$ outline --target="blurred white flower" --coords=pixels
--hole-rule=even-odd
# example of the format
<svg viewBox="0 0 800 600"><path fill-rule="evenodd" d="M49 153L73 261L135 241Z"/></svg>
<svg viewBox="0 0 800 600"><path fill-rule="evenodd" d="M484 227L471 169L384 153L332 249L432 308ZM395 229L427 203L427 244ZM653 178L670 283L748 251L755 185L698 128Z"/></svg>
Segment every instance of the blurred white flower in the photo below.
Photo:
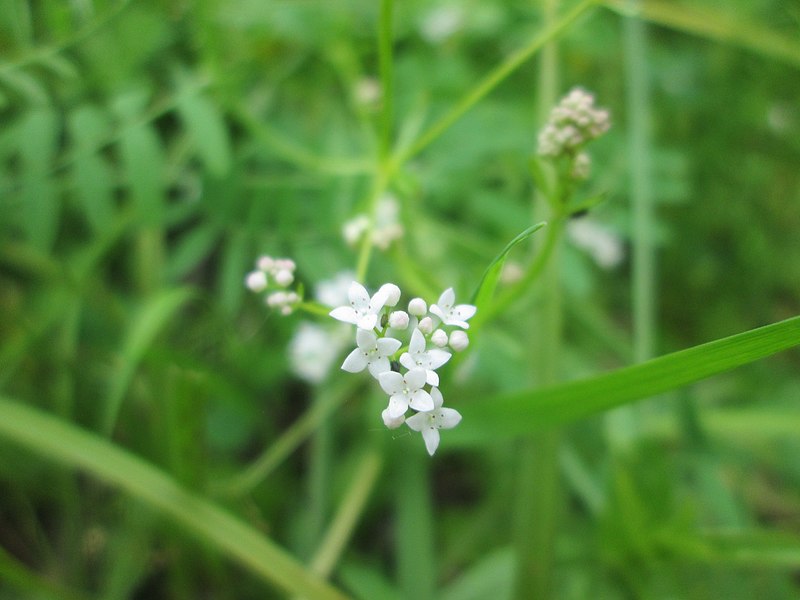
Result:
<svg viewBox="0 0 800 600"><path fill-rule="evenodd" d="M463 28L465 20L465 15L462 7L454 4L436 7L429 11L424 17L420 25L420 35L427 41L432 44L441 43L456 33Z"/></svg>
<svg viewBox="0 0 800 600"><path fill-rule="evenodd" d="M573 88L552 110L548 120L538 137L538 151L540 155L554 158L564 155L573 155L579 147L600 136L610 128L610 118L608 110L595 108L593 95L579 88Z"/></svg>
<svg viewBox="0 0 800 600"><path fill-rule="evenodd" d="M363 77L357 81L353 91L355 102L365 108L371 109L376 107L382 99L382 90L380 82L375 77Z"/></svg>
<svg viewBox="0 0 800 600"><path fill-rule="evenodd" d="M567 232L569 239L578 247L588 252L597 264L604 269L611 269L619 265L624 257L624 247L619 237L608 229L597 223L587 219L573 219L568 223Z"/></svg>
<svg viewBox="0 0 800 600"><path fill-rule="evenodd" d="M375 210L375 220L371 236L372 243L381 250L387 250L391 243L405 235L399 217L399 204L393 196L387 194L380 198ZM363 214L357 214L343 225L342 234L347 244L351 246L358 244L368 230L370 224L368 216Z"/></svg>
<svg viewBox="0 0 800 600"><path fill-rule="evenodd" d="M337 331L331 328L304 321L300 323L289 344L289 365L291 369L298 377L312 384L318 384L324 381L334 362L346 343L346 339Z"/></svg>
<svg viewBox="0 0 800 600"><path fill-rule="evenodd" d="M355 274L351 271L343 271L336 274L330 279L320 281L315 287L315 296L318 301L323 304L332 307L339 306L348 303L348 292L350 285L355 280Z"/></svg>

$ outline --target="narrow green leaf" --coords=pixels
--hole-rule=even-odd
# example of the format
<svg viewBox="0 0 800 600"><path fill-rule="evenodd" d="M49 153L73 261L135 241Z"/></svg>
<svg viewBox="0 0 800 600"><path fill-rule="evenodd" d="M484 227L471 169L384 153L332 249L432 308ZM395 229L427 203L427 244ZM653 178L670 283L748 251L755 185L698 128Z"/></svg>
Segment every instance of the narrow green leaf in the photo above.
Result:
<svg viewBox="0 0 800 600"><path fill-rule="evenodd" d="M237 561L262 579L288 592L317 600L343 600L343 594L310 572L279 546L222 508L183 487L167 474L138 457L98 436L31 407L0 397L0 438L16 443L39 455L49 458L73 468L81 469L145 503L182 526L191 534Z"/></svg>
<svg viewBox="0 0 800 600"><path fill-rule="evenodd" d="M541 389L521 391L489 398L458 407L464 418L461 427L453 431L448 438L464 443L485 443L575 421L611 408L668 391L755 361L800 344L800 316L656 358L639 364L589 378Z"/></svg>
<svg viewBox="0 0 800 600"><path fill-rule="evenodd" d="M178 112L200 158L211 174L217 177L223 176L229 171L231 160L230 142L226 125L218 107L205 96L201 90L190 84L186 84L177 104Z"/></svg>
<svg viewBox="0 0 800 600"><path fill-rule="evenodd" d="M88 221L96 233L104 232L113 222L115 210L113 193L114 183L114 174L108 162L99 154L92 152L88 153L77 151L73 167L74 182L79 204L83 206ZM78 150L95 147L98 141L108 135L109 127L109 120L99 109L89 106L83 106L74 111L69 117L70 133Z"/></svg>
<svg viewBox="0 0 800 600"><path fill-rule="evenodd" d="M149 123L139 121L146 106L146 95L138 92L133 92L122 96L116 100L115 107L124 122L119 140L120 151L124 168L124 178L128 187L132 203L136 208L142 222L148 225L159 226L163 223L164 205L165 168L166 162L161 142L153 126Z"/></svg>
<svg viewBox="0 0 800 600"><path fill-rule="evenodd" d="M208 256L219 238L220 233L216 227L211 225L197 227L182 237L169 255L166 267L166 276L168 280L173 281L178 280L186 275Z"/></svg>
<svg viewBox="0 0 800 600"><path fill-rule="evenodd" d="M60 122L55 112L48 108L30 110L17 125L18 144L22 167L22 186L21 199L23 214L21 225L31 243L38 249L47 250L51 248L55 240L59 222L59 210L58 189L50 176L49 172L54 160L60 128Z"/></svg>
<svg viewBox="0 0 800 600"><path fill-rule="evenodd" d="M123 399L138 366L145 353L157 335L162 329L191 296L191 292L186 289L173 289L162 293L149 300L141 309L137 317L132 320L130 328L126 334L120 358L119 367L111 376L110 390L104 406L102 422L102 431L110 436L116 423Z"/></svg>
<svg viewBox="0 0 800 600"><path fill-rule="evenodd" d="M530 237L534 233L547 225L544 221L529 227L512 239L492 261L487 268L472 297L472 303L477 307L479 312L488 306L496 288L504 264L508 254L515 246Z"/></svg>
<svg viewBox="0 0 800 600"><path fill-rule="evenodd" d="M729 564L796 569L800 568L800 537L784 532L762 530L748 531L711 531L696 535L676 533L672 531L663 531L654 535L661 545L685 558L713 564L725 563Z"/></svg>

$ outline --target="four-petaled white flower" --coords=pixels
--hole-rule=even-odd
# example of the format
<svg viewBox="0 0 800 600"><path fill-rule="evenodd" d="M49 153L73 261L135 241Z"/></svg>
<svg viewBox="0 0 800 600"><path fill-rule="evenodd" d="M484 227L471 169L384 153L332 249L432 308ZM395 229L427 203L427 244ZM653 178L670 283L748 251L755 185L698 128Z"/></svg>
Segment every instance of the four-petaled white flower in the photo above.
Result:
<svg viewBox="0 0 800 600"><path fill-rule="evenodd" d="M435 453L440 441L439 429L450 429L456 426L462 418L459 412L454 409L443 407L443 396L435 386L430 393L433 404L433 409L426 411L420 411L405 420L406 424L413 430L421 432L428 452L431 456Z"/></svg>
<svg viewBox="0 0 800 600"><path fill-rule="evenodd" d="M417 411L429 411L434 409L434 403L430 394L422 389L426 382L426 371L422 369L412 369L404 376L399 373L392 371L381 373L377 379L385 392L391 396L387 410L387 416L392 419L400 418L410 407Z"/></svg>
<svg viewBox="0 0 800 600"><path fill-rule="evenodd" d="M446 325L454 325L468 330L469 326L466 321L476 314L476 307L472 305L466 304L455 305L455 295L452 288L449 288L441 294L437 304L431 305L430 312L436 316Z"/></svg>
<svg viewBox="0 0 800 600"><path fill-rule="evenodd" d="M395 353L401 347L401 341L387 337L379 339L374 332L363 329L358 329L356 335L357 348L352 351L346 358L341 367L345 371L356 373L368 368L371 375L377 379L380 374L390 370L390 362L388 357Z"/></svg>
<svg viewBox="0 0 800 600"><path fill-rule="evenodd" d="M380 290L370 297L366 289L356 281L352 282L348 291L350 306L344 306L336 308L330 312L330 316L340 321L357 325L360 329L371 330L378 325L378 315L387 300L386 292Z"/></svg>
<svg viewBox="0 0 800 600"><path fill-rule="evenodd" d="M435 371L449 360L451 356L448 352L435 348L426 351L426 344L425 337L419 329L414 329L408 348L408 352L404 352L400 358L400 363L409 370L416 369L424 369L426 373L426 382L432 386L439 386L439 376Z"/></svg>

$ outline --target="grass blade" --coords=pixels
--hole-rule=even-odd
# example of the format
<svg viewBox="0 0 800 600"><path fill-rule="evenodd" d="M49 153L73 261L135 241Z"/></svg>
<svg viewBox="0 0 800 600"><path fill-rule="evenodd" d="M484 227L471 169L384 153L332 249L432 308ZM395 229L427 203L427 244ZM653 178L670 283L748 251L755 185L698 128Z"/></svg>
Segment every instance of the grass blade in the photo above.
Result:
<svg viewBox="0 0 800 600"><path fill-rule="evenodd" d="M169 475L136 456L98 436L38 410L0 396L0 438L16 443L38 454L74 468L79 468L137 498L181 525L192 534L236 560L261 578L291 593L319 600L342 600L344 595L310 572L280 547L237 518L216 505L182 487Z"/></svg>
<svg viewBox="0 0 800 600"><path fill-rule="evenodd" d="M608 409L674 389L755 361L800 344L800 316L659 357L639 364L589 378L541 389L521 391L489 398L458 407L464 418L464 425L448 436L448 441L465 443L486 442L519 435L540 429L571 422ZM475 423L474 427L464 427L469 422Z"/></svg>

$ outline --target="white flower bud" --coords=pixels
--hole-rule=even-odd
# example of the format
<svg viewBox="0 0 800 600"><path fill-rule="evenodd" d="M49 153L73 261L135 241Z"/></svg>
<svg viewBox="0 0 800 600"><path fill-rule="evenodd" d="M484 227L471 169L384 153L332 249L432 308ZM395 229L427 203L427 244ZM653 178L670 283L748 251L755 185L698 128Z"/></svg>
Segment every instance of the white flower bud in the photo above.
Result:
<svg viewBox="0 0 800 600"><path fill-rule="evenodd" d="M296 265L294 261L290 259L286 258L276 259L274 262L274 268L279 271L282 270L288 271L290 274L296 269Z"/></svg>
<svg viewBox="0 0 800 600"><path fill-rule="evenodd" d="M448 337L445 331L441 329L436 329L438 330L434 331L431 337L431 341L437 346L441 348L447 345L448 341Z"/></svg>
<svg viewBox="0 0 800 600"><path fill-rule="evenodd" d="M396 285L391 283L387 283L380 287L379 293L386 294L387 299L384 306L392 307L398 304L401 294L401 289Z"/></svg>
<svg viewBox="0 0 800 600"><path fill-rule="evenodd" d="M258 269L263 270L261 271L267 272L271 270L274 266L274 262L275 262L273 258L267 255L264 255L258 258L257 265Z"/></svg>
<svg viewBox="0 0 800 600"><path fill-rule="evenodd" d="M267 286L267 279L266 274L262 271L259 270L251 272L247 275L245 283L247 288L254 292L262 292Z"/></svg>
<svg viewBox="0 0 800 600"><path fill-rule="evenodd" d="M423 317L427 312L427 306L425 302L422 298L413 298L409 303L408 308L408 312L412 315L419 317Z"/></svg>
<svg viewBox="0 0 800 600"><path fill-rule="evenodd" d="M290 270L284 269L279 269L275 275L275 279L278 284L282 286L287 286L293 282L294 278Z"/></svg>
<svg viewBox="0 0 800 600"><path fill-rule="evenodd" d="M393 311L389 316L388 324L391 328L403 330L407 328L409 323L409 315L404 311Z"/></svg>
<svg viewBox="0 0 800 600"><path fill-rule="evenodd" d="M433 330L434 325L432 320L430 317L426 317L421 319L418 325L418 329L425 335L429 335Z"/></svg>
<svg viewBox="0 0 800 600"><path fill-rule="evenodd" d="M268 306L272 307L276 307L281 306L287 303L287 293L278 291L268 295L266 298L266 302Z"/></svg>
<svg viewBox="0 0 800 600"><path fill-rule="evenodd" d="M450 347L455 351L459 352L467 348L469 344L469 340L468 336L466 332L460 330L456 330L450 334L449 343Z"/></svg>
<svg viewBox="0 0 800 600"><path fill-rule="evenodd" d="M293 308L289 305L285 305L281 307L280 311L283 316L287 316L291 314L293 312Z"/></svg>

